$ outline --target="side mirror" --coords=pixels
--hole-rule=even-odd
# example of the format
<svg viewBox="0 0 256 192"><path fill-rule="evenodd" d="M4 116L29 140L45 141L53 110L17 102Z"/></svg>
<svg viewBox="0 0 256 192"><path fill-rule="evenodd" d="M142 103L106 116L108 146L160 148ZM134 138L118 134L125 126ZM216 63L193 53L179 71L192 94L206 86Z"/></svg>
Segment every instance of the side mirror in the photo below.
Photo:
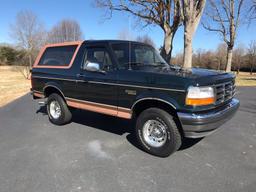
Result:
<svg viewBox="0 0 256 192"><path fill-rule="evenodd" d="M100 71L100 64L92 62L88 62L84 68L84 69L88 71L95 72Z"/></svg>

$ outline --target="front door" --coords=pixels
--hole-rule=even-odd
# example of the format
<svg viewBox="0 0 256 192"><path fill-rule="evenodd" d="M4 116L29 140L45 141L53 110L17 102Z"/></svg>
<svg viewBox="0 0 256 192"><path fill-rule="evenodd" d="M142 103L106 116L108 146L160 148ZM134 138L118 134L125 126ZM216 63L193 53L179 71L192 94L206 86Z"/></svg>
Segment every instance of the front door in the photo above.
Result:
<svg viewBox="0 0 256 192"><path fill-rule="evenodd" d="M107 46L103 45L91 46L90 45L86 46L80 72L77 76L77 101L80 102L80 108L82 108L98 112L116 116L117 115L118 95L118 88L115 84L117 81L117 71L113 63L113 59ZM100 65L100 71L92 71L86 70L86 66L89 63L94 63Z"/></svg>

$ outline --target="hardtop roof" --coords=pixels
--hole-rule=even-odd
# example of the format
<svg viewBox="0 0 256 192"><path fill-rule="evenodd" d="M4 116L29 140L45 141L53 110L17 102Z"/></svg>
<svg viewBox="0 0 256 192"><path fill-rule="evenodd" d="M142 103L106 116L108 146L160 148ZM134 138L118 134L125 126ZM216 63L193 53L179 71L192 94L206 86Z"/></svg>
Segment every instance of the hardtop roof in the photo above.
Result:
<svg viewBox="0 0 256 192"><path fill-rule="evenodd" d="M59 43L50 43L45 45L45 47L54 47L63 46L76 45L90 43L133 43L145 45L151 46L142 42L127 40L83 40L81 41L74 41Z"/></svg>
<svg viewBox="0 0 256 192"><path fill-rule="evenodd" d="M129 40L128 40L84 40L83 43L134 43L138 44L149 45L142 42Z"/></svg>

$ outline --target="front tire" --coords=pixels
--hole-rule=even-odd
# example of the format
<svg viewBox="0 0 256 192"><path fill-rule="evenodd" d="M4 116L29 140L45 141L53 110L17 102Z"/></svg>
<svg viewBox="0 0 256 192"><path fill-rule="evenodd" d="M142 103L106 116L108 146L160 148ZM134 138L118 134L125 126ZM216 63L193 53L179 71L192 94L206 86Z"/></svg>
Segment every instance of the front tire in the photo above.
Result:
<svg viewBox="0 0 256 192"><path fill-rule="evenodd" d="M66 103L63 98L59 95L55 93L53 93L48 97L47 104L47 110L49 119L53 124L58 125L63 125L68 123L71 121L72 115Z"/></svg>
<svg viewBox="0 0 256 192"><path fill-rule="evenodd" d="M181 136L172 115L161 109L157 108L149 108L142 112L139 116L137 120L136 127L136 132L137 138L143 150L151 154L162 157L166 157L170 155L179 149L181 145Z"/></svg>

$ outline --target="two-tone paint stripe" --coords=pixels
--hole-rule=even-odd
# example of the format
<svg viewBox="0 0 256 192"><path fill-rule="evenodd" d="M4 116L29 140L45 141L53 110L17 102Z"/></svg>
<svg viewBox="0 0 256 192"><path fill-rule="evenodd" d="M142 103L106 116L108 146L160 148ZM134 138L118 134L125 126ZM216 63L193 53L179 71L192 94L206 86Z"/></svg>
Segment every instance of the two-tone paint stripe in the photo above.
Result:
<svg viewBox="0 0 256 192"><path fill-rule="evenodd" d="M128 108L124 108L122 107L104 104L93 102L75 99L73 98L65 97L66 102L68 106L80 109L96 112L104 114L118 117L127 119L131 119L132 117L132 110ZM45 97L43 93L39 91L33 90L33 95L40 98L44 98Z"/></svg>
<svg viewBox="0 0 256 192"><path fill-rule="evenodd" d="M44 98L45 97L43 93L39 91L33 90L33 95L40 98Z"/></svg>
<svg viewBox="0 0 256 192"><path fill-rule="evenodd" d="M186 92L185 90L179 89L163 88L158 87L144 86L128 84L114 83L105 82L97 81L85 81L88 83L96 84L109 85L125 87L140 88L145 89L160 90L165 91L182 92ZM48 77L36 76L32 76L32 78L38 78L45 79L58 80L67 81L80 82L84 82L84 80L68 79L62 78Z"/></svg>
<svg viewBox="0 0 256 192"><path fill-rule="evenodd" d="M48 77L36 76L32 76L32 78L46 79L55 80L69 81L74 82L84 82L84 80L71 79L63 78Z"/></svg>
<svg viewBox="0 0 256 192"><path fill-rule="evenodd" d="M118 117L127 119L131 119L132 115L132 113L131 109L125 108L120 107L111 105L103 104L99 103L80 100L75 99L66 97L67 105L71 107L87 110L100 113Z"/></svg>

